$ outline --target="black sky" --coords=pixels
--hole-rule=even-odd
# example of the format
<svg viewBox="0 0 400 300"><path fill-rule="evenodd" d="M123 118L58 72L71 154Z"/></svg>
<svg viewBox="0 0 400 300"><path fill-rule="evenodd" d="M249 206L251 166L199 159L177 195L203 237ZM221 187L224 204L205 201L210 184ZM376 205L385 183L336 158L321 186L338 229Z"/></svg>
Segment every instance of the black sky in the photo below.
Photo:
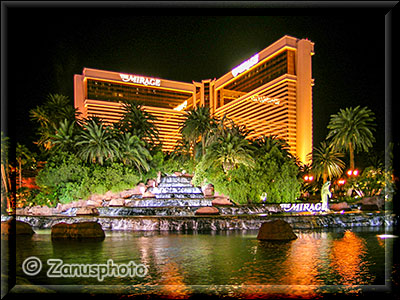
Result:
<svg viewBox="0 0 400 300"><path fill-rule="evenodd" d="M34 138L35 126L29 119L29 110L43 103L48 93L60 93L69 96L73 104L73 75L82 73L84 67L137 74L187 82L218 78L240 63L286 34L299 38L307 38L315 43L315 54L312 61L314 82L313 95L314 146L325 138L330 115L336 113L341 108L360 105L369 107L375 112L377 119L377 148L384 150L385 132L390 129L385 127L385 76L385 19L390 9L382 6L362 7L321 7L317 9L306 6L295 8L281 4L279 9L262 6L250 9L244 6L230 10L214 7L145 9L141 7L70 7L55 6L51 8L10 4L5 11L6 19L2 25L2 51L5 59L2 67L4 76L2 101L7 113L6 128L15 141L29 145ZM389 23L389 41L395 32ZM391 10L394 17L396 10Z"/></svg>

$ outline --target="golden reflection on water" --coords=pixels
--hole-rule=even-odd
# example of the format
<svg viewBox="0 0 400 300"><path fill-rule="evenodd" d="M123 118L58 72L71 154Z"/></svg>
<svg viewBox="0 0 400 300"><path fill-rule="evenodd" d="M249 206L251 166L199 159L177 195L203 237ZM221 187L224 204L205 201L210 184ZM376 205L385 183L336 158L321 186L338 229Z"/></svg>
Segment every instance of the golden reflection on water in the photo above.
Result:
<svg viewBox="0 0 400 300"><path fill-rule="evenodd" d="M343 238L339 240L332 241L332 249L330 254L331 268L339 275L338 284L349 285L358 285L367 283L362 280L362 274L365 262L362 259L366 252L366 246L364 240L351 231L345 231Z"/></svg>
<svg viewBox="0 0 400 300"><path fill-rule="evenodd" d="M283 269L287 270L280 279L280 282L284 282L289 285L310 285L321 284L321 280L317 279L318 273L318 267L320 259L319 255L321 246L321 239L318 239L311 235L303 235L293 242L287 258L283 265Z"/></svg>
<svg viewBox="0 0 400 300"><path fill-rule="evenodd" d="M184 281L184 277L182 275L178 265L173 262L169 261L161 267L161 274L164 274L160 281L160 294L168 298L179 299L185 299L189 298L190 294L189 288L185 285Z"/></svg>
<svg viewBox="0 0 400 300"><path fill-rule="evenodd" d="M283 295L287 298L322 298L321 288L327 282L333 282L337 285L345 285L341 290L346 293L359 293L358 285L369 284L374 278L367 278L366 273L367 266L364 257L367 252L366 241L350 231L345 231L343 237L339 239L331 238L327 232L297 233L298 239L285 243L269 243L255 240L251 247L250 247L253 257L238 268L233 265L222 271L220 275L225 276L227 272L232 271L228 284L233 284L228 290L228 296L249 299L273 297ZM185 269L185 264L181 261L174 261L175 256L189 255L181 247L177 247L176 240L172 239L161 239L153 240L145 238L140 238L139 251L142 262L154 268L161 277L157 279L157 295L164 298L187 299L196 291L195 287L185 284L186 276L191 273L196 274L198 266L194 264L190 270ZM217 257L218 253L212 253L213 245L199 243L190 253L191 260L200 262L203 272L210 272L207 268L211 266L216 267L209 258L213 256ZM203 292L212 295L218 290L218 285ZM225 261L221 261L219 267L229 266L224 253ZM239 258L241 253L235 253ZM212 272L207 276L213 276Z"/></svg>

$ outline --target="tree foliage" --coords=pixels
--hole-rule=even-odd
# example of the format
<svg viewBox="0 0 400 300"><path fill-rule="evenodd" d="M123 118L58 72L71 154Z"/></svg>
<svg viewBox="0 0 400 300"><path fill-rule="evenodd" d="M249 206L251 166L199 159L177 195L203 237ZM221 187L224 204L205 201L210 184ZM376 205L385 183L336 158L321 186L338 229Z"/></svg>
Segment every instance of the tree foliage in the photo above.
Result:
<svg viewBox="0 0 400 300"><path fill-rule="evenodd" d="M325 141L321 142L319 147L314 147L312 154L312 167L313 171L318 179L322 177L324 183L329 179L340 176L345 166L344 162L340 159L343 157L343 154L335 150L335 149L332 145L328 145Z"/></svg>
<svg viewBox="0 0 400 300"><path fill-rule="evenodd" d="M354 160L354 152L361 151L368 152L368 149L372 147L375 140L373 133L375 124L374 125L375 115L369 108L357 106L356 108L349 107L351 108L342 109L336 114L332 115L329 123L327 127L329 131L327 138L336 149L340 151L349 151L350 155L350 169L354 169L355 165Z"/></svg>

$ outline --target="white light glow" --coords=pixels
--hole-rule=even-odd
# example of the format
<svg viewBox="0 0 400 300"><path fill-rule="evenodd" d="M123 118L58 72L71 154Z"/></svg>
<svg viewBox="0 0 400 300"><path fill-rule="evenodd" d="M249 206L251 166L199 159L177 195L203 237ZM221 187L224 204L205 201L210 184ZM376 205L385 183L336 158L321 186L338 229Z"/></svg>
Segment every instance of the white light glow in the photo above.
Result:
<svg viewBox="0 0 400 300"><path fill-rule="evenodd" d="M180 111L186 108L187 106L187 100L185 101L176 107L175 106L174 110L179 111Z"/></svg>
<svg viewBox="0 0 400 300"><path fill-rule="evenodd" d="M253 66L258 63L259 59L259 55L257 54L244 62L238 66L234 68L231 72L234 77L248 70Z"/></svg>

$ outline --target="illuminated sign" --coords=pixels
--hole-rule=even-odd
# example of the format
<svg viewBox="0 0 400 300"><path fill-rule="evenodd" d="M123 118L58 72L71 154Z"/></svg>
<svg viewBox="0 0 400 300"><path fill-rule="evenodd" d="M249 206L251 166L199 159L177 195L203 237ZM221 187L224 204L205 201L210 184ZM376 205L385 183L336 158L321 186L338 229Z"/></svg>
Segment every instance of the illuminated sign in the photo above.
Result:
<svg viewBox="0 0 400 300"><path fill-rule="evenodd" d="M280 103L280 99L274 98L270 98L266 96L254 96L250 98L250 100L259 102L260 103L271 103L277 105L281 104Z"/></svg>
<svg viewBox="0 0 400 300"><path fill-rule="evenodd" d="M159 79L145 77L141 76L124 74L120 74L122 81L127 82L133 82L133 83L153 86L160 86L161 84L161 80Z"/></svg>
<svg viewBox="0 0 400 300"><path fill-rule="evenodd" d="M238 66L234 68L231 72L234 77L248 70L253 66L258 63L259 59L259 55L257 54L255 55Z"/></svg>
<svg viewBox="0 0 400 300"><path fill-rule="evenodd" d="M328 208L323 206L323 204L321 203L283 203L285 204L280 204L281 208L286 212L324 212L328 210Z"/></svg>

